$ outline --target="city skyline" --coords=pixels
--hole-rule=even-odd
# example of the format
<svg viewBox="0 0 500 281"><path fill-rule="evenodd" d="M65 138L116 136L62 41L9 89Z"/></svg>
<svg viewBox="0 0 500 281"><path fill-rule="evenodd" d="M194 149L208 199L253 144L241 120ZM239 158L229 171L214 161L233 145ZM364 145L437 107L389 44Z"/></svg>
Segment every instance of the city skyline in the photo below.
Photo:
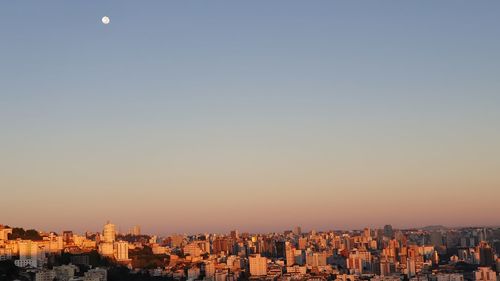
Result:
<svg viewBox="0 0 500 281"><path fill-rule="evenodd" d="M421 0L415 1L359 1L303 0L201 1L125 0L45 1L0 1L0 281L500 281L500 1Z"/></svg>
<svg viewBox="0 0 500 281"><path fill-rule="evenodd" d="M3 1L0 5L0 192L0 223L59 232L63 226L79 232L98 229L106 219L127 227L138 223L148 233L196 233L206 231L281 231L295 225L320 230L383 226L388 223L400 228L441 224L449 226L500 225L500 56L499 15L500 2L434 1L315 2L297 1L207 2L88 1Z"/></svg>
<svg viewBox="0 0 500 281"><path fill-rule="evenodd" d="M500 229L491 227L446 229L439 226L402 230L386 225L381 228L366 228L356 231L328 231L324 232L306 231L299 226L287 231L266 234L244 233L234 230L227 233L175 234L160 236L142 233L140 226L135 226L127 233L119 233L115 224L108 221L102 227L102 231L80 234L70 231L59 233L46 233L0 225L0 279L5 280L50 281L184 281L188 280L225 281L249 280L258 281L268 280L285 281L341 281L356 280L383 281L498 281L500 265Z"/></svg>
<svg viewBox="0 0 500 281"><path fill-rule="evenodd" d="M223 229L215 230L209 230L186 232L188 231L149 231L148 229L144 229L141 224L137 224L117 225L114 221L108 220L102 222L94 229L86 229L82 231L78 228L72 228L64 226L61 226L59 230L53 229L48 230L43 227L39 229L33 226L11 225L4 223L0 223L2 225L18 228L22 228L26 230L33 229L45 233L49 233L53 232L61 234L61 233L69 231L80 234L101 232L101 230L103 223L115 225L116 230L116 234L124 235L129 234L135 231L145 235L155 235L166 236L178 234L185 235L198 235L207 233L216 234L226 234L236 230L241 233L256 234L260 234L281 233L285 231L295 231L297 227L301 229L303 233L318 232L344 231L348 232L355 231L362 231L367 228L370 229L382 229L386 226L390 226L395 230L403 230L403 231L424 229L439 230L454 230L471 228L500 228L500 225L460 225L452 226L440 224L401 227L390 223L381 225L366 225L356 228L337 228L333 227L320 229L316 228L309 228L299 225L291 226L283 229L279 229L259 231L243 228L243 229L227 226Z"/></svg>

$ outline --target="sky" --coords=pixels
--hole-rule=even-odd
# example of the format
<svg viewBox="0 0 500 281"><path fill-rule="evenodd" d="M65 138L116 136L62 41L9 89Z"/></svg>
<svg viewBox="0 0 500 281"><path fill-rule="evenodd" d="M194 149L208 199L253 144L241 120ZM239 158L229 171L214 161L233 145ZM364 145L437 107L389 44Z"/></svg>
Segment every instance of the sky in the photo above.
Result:
<svg viewBox="0 0 500 281"><path fill-rule="evenodd" d="M451 226L500 224L500 1L263 1L32 1L0 1L0 224L45 230L98 231L108 219L124 231L138 223L146 233L226 232L232 229L253 232L281 231L299 225L305 230L347 229L384 226L409 227L439 224ZM102 16L110 16L110 25L101 24Z"/></svg>

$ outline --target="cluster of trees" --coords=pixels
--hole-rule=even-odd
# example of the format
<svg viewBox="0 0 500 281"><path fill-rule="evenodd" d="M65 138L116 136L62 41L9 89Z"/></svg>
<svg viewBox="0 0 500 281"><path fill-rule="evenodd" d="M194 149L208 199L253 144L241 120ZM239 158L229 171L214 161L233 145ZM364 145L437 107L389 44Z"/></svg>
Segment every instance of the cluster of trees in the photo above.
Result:
<svg viewBox="0 0 500 281"><path fill-rule="evenodd" d="M169 263L170 257L169 255L154 255L150 246L145 246L141 249L136 249L129 252L129 258L132 259L132 265L137 268L153 269L154 268L163 267Z"/></svg>
<svg viewBox="0 0 500 281"><path fill-rule="evenodd" d="M135 235L129 234L123 235L119 234L118 236L117 234L117 239L123 240L132 243L137 242L146 243L150 240L151 236L147 235Z"/></svg>
<svg viewBox="0 0 500 281"><path fill-rule="evenodd" d="M50 266L58 266L71 263L72 261L72 257L77 256L88 256L89 260L89 265L95 268L96 267L105 267L112 266L113 264L112 260L106 257L100 255L97 250L93 250L89 252L82 254L74 254L63 252L59 255L55 255L53 259L49 259Z"/></svg>
<svg viewBox="0 0 500 281"><path fill-rule="evenodd" d="M14 240L20 238L20 239L38 241L42 240L42 237L37 230L31 229L25 230L22 228L16 228L16 227L12 229L12 232L8 237L9 240Z"/></svg>

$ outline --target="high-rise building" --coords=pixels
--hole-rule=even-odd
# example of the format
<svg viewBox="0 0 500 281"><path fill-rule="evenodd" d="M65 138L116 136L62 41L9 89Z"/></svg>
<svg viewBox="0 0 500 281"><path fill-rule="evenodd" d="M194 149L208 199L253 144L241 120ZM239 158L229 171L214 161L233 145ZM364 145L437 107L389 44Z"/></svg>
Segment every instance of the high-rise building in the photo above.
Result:
<svg viewBox="0 0 500 281"><path fill-rule="evenodd" d="M305 260L304 251L302 250L296 249L294 252L294 263L297 265L303 265L305 264Z"/></svg>
<svg viewBox="0 0 500 281"><path fill-rule="evenodd" d="M99 239L99 241L98 250L101 255L111 257L115 256L116 259L115 247L114 242L116 238L116 226L108 221L104 226L102 235L102 239Z"/></svg>
<svg viewBox="0 0 500 281"><path fill-rule="evenodd" d="M37 258L38 254L38 247L37 243L29 240L24 240L26 241L22 241L18 242L18 246L19 256L20 259L24 259Z"/></svg>
<svg viewBox="0 0 500 281"><path fill-rule="evenodd" d="M300 237L298 240L298 249L303 250L305 250L307 246L307 238Z"/></svg>
<svg viewBox="0 0 500 281"><path fill-rule="evenodd" d="M285 241L275 241L275 245L276 257L279 258L285 258L286 254L286 252Z"/></svg>
<svg viewBox="0 0 500 281"><path fill-rule="evenodd" d="M108 221L104 226L103 233L103 241L107 243L112 243L115 241L116 235L116 226Z"/></svg>
<svg viewBox="0 0 500 281"><path fill-rule="evenodd" d="M210 253L211 251L210 246L210 242L205 240L199 240L201 241L197 241L198 248L199 247L202 251L204 253Z"/></svg>
<svg viewBox="0 0 500 281"><path fill-rule="evenodd" d="M392 225L385 225L384 228L384 236L390 238L394 237L393 236L393 230Z"/></svg>
<svg viewBox="0 0 500 281"><path fill-rule="evenodd" d="M224 254L228 254L231 252L233 244L233 240L231 238L225 237L219 237L214 240L213 241L212 245L213 251L213 253L218 254L219 254L222 252L226 253Z"/></svg>
<svg viewBox="0 0 500 281"><path fill-rule="evenodd" d="M285 257L286 265L288 266L292 266L294 263L295 265L295 250L289 242L286 242L285 247Z"/></svg>
<svg viewBox="0 0 500 281"><path fill-rule="evenodd" d="M133 236L140 236L141 234L141 229L139 225L137 225L133 226L130 230L130 234Z"/></svg>
<svg viewBox="0 0 500 281"><path fill-rule="evenodd" d="M495 264L493 251L489 244L483 241L478 247L479 249L479 257L480 265L486 267L490 267L494 265Z"/></svg>
<svg viewBox="0 0 500 281"><path fill-rule="evenodd" d="M434 265L438 265L439 263L439 256L438 251L434 251L432 255L432 259L431 259Z"/></svg>
<svg viewBox="0 0 500 281"><path fill-rule="evenodd" d="M327 256L325 252L314 252L310 251L306 253L306 264L313 267L324 266L326 265L326 262Z"/></svg>
<svg viewBox="0 0 500 281"><path fill-rule="evenodd" d="M367 251L363 250L356 250L358 249L351 251L347 260L347 268L352 272L350 273L359 274L363 274L367 269L371 269L371 253Z"/></svg>
<svg viewBox="0 0 500 281"><path fill-rule="evenodd" d="M40 255L42 255L42 252L40 252L37 242L36 242L29 240L21 240L16 243L18 243L18 247L19 259L15 261L15 265L19 267L24 267L28 266L37 267Z"/></svg>
<svg viewBox="0 0 500 281"><path fill-rule="evenodd" d="M116 249L116 253L115 257L117 261L125 261L129 260L128 255L128 242L124 241L117 241L115 244Z"/></svg>
<svg viewBox="0 0 500 281"><path fill-rule="evenodd" d="M388 260L384 258L385 259L380 260L380 269L379 269L381 277L382 276L389 276L392 272L391 268L391 264Z"/></svg>
<svg viewBox="0 0 500 281"><path fill-rule="evenodd" d="M263 257L260 256L260 254L250 255L249 260L250 274L253 276L262 276L267 275L267 258Z"/></svg>
<svg viewBox="0 0 500 281"><path fill-rule="evenodd" d="M202 251L198 244L194 242L192 242L183 247L183 251L185 255L188 255L192 257L199 257L202 253Z"/></svg>

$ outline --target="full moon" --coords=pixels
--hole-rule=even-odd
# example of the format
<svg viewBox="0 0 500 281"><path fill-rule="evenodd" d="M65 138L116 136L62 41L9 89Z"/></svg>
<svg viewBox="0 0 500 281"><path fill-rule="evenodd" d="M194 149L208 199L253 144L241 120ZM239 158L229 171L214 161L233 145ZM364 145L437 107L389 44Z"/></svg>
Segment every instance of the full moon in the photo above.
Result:
<svg viewBox="0 0 500 281"><path fill-rule="evenodd" d="M106 25L110 23L110 20L108 16L104 16L103 18L102 16L102 23Z"/></svg>

